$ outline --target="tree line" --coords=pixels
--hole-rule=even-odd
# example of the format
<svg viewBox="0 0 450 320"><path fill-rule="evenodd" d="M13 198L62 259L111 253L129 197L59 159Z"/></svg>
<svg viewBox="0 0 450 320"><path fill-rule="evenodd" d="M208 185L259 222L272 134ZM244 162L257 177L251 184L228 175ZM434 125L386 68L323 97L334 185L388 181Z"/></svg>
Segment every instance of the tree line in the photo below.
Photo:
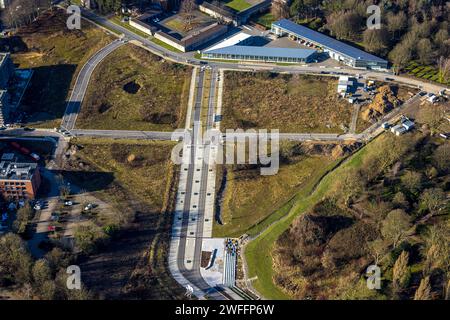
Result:
<svg viewBox="0 0 450 320"><path fill-rule="evenodd" d="M425 65L438 65L441 56L445 60L450 54L449 21L449 10L445 0L381 0L377 1L345 0L294 0L290 3L283 1L276 1L273 5L272 12L276 19L290 17L301 23L305 23L310 27L319 31L328 33L339 40L348 41L355 45L360 45L367 51L388 58L393 64L394 68L398 71L405 67L411 60L416 60ZM379 5L381 12L381 29L368 29L366 23L368 17L367 8L373 4ZM448 61L441 61L441 67L448 66Z"/></svg>

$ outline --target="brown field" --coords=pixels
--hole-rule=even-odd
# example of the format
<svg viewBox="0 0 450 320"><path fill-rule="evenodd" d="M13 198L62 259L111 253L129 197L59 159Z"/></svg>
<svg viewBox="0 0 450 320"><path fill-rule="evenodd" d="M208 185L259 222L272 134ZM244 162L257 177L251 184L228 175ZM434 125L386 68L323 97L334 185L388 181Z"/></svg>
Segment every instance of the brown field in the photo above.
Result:
<svg viewBox="0 0 450 320"><path fill-rule="evenodd" d="M22 109L30 115L27 121L34 126L51 128L59 125L66 106L66 101L69 91L75 80L78 72L86 61L96 52L112 40L111 35L87 22L83 21L81 30L67 30L66 25L66 14L61 10L56 10L44 14L29 26L19 29L17 33L9 39L0 39L0 47L2 51L12 51L13 62L20 68L32 68L35 72L22 102Z"/></svg>
<svg viewBox="0 0 450 320"><path fill-rule="evenodd" d="M333 78L311 76L275 74L267 72L261 73L237 72L226 72L225 77L223 116L222 126L226 129L243 128L241 129L256 128L278 129L282 132L310 132L343 133L342 125L348 127L350 122L352 109L350 103L338 98L336 92L337 80Z"/></svg>
<svg viewBox="0 0 450 320"><path fill-rule="evenodd" d="M177 183L176 170L170 160L171 143L128 140L115 141L106 139L77 139L73 142L78 146L77 151L71 158L64 173L65 179L83 187L97 197L111 206L117 214L116 218L106 221L100 221L94 217L94 222L102 228L111 222L119 223L120 230L105 247L79 261L84 274L83 281L89 290L102 299L176 299L183 295L183 289L179 287L171 277L167 265L167 258L170 235L172 206Z"/></svg>
<svg viewBox="0 0 450 320"><path fill-rule="evenodd" d="M118 49L106 58L95 70L83 104L77 124L79 128L106 129L171 131L179 126L184 120L189 93L189 85L191 76L190 69L185 66L165 61L143 49L134 45L128 45Z"/></svg>

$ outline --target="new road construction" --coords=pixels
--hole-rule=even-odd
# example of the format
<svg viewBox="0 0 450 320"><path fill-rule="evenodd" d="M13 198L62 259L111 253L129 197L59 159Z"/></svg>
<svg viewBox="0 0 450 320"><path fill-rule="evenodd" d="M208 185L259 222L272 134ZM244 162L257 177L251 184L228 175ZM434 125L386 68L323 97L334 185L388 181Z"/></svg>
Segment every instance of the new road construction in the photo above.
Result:
<svg viewBox="0 0 450 320"><path fill-rule="evenodd" d="M441 86L419 80L367 70L358 70L347 67L339 68L319 68L308 66L295 66L265 65L250 63L239 63L203 61L182 53L174 52L136 34L129 30L91 12L83 9L84 18L122 34L121 39L115 40L93 55L82 68L78 75L61 122L62 133L51 130L37 130L30 132L20 129L7 129L1 134L10 137L58 137L57 141L64 141L64 146L71 137L84 137L122 139L173 140L172 132L112 130L76 129L76 122L91 76L95 68L108 55L129 40L133 40L153 53L175 62L190 65L194 67L190 92L186 129L188 139L184 139L182 150L182 162L179 168L180 172L173 221L168 261L172 276L181 285L200 299L239 299L246 298L225 287L233 287L236 275L236 254L226 253L224 270L225 274L223 286L210 286L201 275L202 248L204 239L211 239L214 219L214 205L216 174L214 161L208 161L215 158L218 150L212 141L202 141L204 130L219 129L219 123L215 122L216 116L221 116L223 84L223 70L269 71L283 73L327 74L331 75L338 74L359 75L364 78L385 81L389 75L389 81L404 84L436 93L445 88ZM382 132L381 124L399 116L402 109L420 103L420 97L416 95L361 133L334 134L316 133L279 133L280 140L305 141L343 141L348 140L369 141ZM224 140L234 140L240 133L223 136Z"/></svg>

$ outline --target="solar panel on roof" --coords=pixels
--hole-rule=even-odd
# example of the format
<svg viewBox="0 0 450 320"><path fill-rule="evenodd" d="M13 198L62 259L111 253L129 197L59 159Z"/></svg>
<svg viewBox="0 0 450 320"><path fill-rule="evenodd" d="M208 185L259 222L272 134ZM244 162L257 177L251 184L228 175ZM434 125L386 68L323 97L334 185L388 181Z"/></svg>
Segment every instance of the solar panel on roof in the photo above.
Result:
<svg viewBox="0 0 450 320"><path fill-rule="evenodd" d="M272 23L276 26L298 35L299 36L308 40L313 41L331 49L334 51L341 53L350 57L356 60L370 61L387 63L387 61L378 57L356 48L339 41L323 34L298 24L286 19L285 19Z"/></svg>

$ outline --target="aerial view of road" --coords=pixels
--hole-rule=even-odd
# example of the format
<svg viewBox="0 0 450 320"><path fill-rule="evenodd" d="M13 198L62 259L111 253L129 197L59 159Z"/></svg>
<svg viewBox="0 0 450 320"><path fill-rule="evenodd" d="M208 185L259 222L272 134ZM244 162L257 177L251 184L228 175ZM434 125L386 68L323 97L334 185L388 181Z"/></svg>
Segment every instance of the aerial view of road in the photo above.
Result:
<svg viewBox="0 0 450 320"><path fill-rule="evenodd" d="M154 305L176 319L230 315L254 319L262 315L283 317L296 300L303 300L307 309L309 300L446 300L450 298L449 240L450 71L448 19L450 8L444 1L376 1L374 5L363 2L240 0L125 1L119 0L63 1L13 0L0 2L0 211L0 300L177 300L175 305ZM382 18L375 29L366 15L380 11ZM22 103L16 107L9 106L20 90ZM23 73L33 74L25 86L20 83ZM276 300L291 300L285 311ZM326 310L318 302L313 312ZM70 19L82 25L71 29Z"/></svg>

